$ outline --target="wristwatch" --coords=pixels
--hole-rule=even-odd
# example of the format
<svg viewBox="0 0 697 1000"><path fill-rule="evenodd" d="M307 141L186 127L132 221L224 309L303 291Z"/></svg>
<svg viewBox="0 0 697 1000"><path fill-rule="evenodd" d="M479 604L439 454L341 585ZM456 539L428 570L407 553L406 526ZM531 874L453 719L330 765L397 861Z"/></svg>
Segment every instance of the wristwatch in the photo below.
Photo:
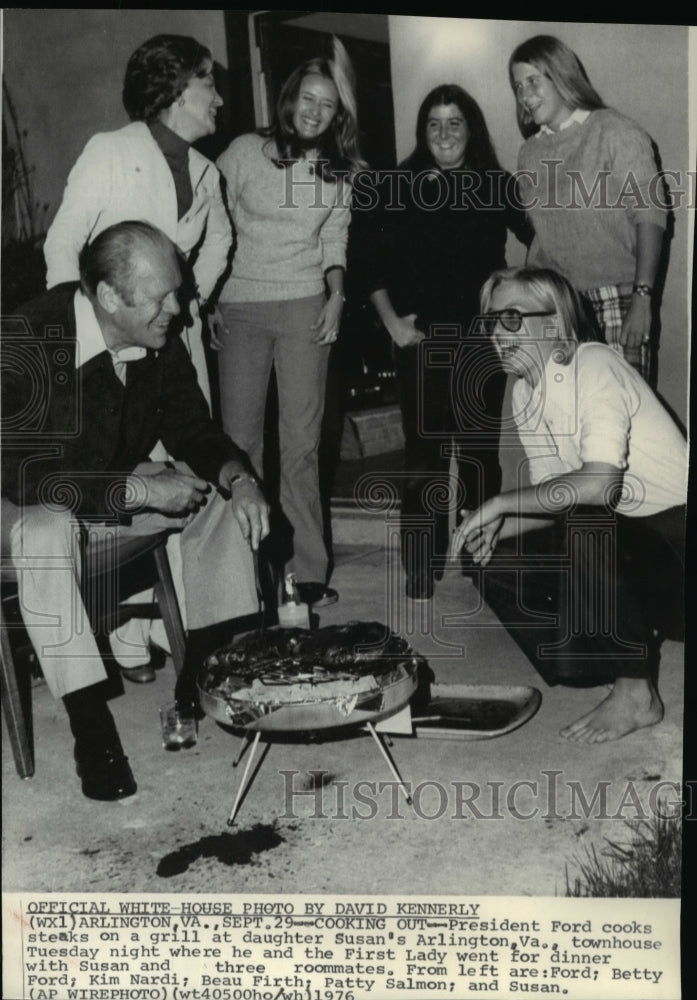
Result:
<svg viewBox="0 0 697 1000"><path fill-rule="evenodd" d="M649 284L643 283L638 283L633 285L633 293L642 297L651 297L653 292L652 288Z"/></svg>

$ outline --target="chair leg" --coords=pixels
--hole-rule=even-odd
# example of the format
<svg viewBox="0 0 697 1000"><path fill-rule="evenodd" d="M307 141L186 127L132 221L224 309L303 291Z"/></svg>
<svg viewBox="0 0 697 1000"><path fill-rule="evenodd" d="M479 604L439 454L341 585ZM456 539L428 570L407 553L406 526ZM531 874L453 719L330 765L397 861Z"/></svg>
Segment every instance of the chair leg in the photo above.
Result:
<svg viewBox="0 0 697 1000"><path fill-rule="evenodd" d="M34 759L27 722L23 708L17 679L16 668L2 609L0 607L0 683L3 707L17 772L21 778L28 778L33 776L35 772Z"/></svg>
<svg viewBox="0 0 697 1000"><path fill-rule="evenodd" d="M169 643L176 675L178 677L183 667L185 652L185 636L179 607L166 549L166 541L163 541L154 551L154 555L158 577L158 581L155 585L155 596L158 604Z"/></svg>

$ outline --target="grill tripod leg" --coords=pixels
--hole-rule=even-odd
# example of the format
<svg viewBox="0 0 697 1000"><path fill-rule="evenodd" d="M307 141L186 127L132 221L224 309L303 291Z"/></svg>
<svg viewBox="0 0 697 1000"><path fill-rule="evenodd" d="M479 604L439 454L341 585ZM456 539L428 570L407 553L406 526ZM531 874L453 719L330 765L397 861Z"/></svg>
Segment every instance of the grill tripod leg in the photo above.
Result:
<svg viewBox="0 0 697 1000"><path fill-rule="evenodd" d="M247 787L247 780L261 736L261 732L257 731L250 749L247 762L242 777L232 808L230 815L227 821L227 826L232 826L239 807L240 802ZM240 760L242 753L246 747L246 743L235 763L235 764Z"/></svg>
<svg viewBox="0 0 697 1000"><path fill-rule="evenodd" d="M412 805L412 798L389 752L385 746L382 737L375 729L372 723L367 722L366 727L374 739L391 772L401 788L406 798L407 804Z"/></svg>

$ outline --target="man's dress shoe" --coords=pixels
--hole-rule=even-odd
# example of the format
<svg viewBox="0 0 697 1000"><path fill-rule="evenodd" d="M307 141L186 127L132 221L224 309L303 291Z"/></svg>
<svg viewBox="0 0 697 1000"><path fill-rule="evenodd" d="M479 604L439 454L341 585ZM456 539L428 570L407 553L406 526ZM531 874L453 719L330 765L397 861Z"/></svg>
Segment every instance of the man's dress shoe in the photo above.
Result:
<svg viewBox="0 0 697 1000"><path fill-rule="evenodd" d="M151 657L148 663L139 665L134 667L127 667L120 665L121 674L125 678L134 683L142 684L154 682L156 679L156 670L161 669L164 665L167 654L161 647L151 643L150 648Z"/></svg>
<svg viewBox="0 0 697 1000"><path fill-rule="evenodd" d="M138 789L127 758L120 747L80 748L76 744L74 753L77 773L82 782L82 792L87 798L103 801L116 801L133 795Z"/></svg>

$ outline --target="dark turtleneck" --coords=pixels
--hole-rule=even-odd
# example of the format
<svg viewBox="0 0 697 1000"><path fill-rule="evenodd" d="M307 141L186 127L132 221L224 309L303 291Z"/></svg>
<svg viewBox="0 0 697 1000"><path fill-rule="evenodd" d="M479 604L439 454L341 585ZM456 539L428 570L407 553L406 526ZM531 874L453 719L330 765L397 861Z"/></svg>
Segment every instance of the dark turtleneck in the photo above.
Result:
<svg viewBox="0 0 697 1000"><path fill-rule="evenodd" d="M179 136L160 121L148 123L151 134L165 157L174 179L177 202L178 219L182 218L193 202L193 193L189 171L189 152L190 144Z"/></svg>

